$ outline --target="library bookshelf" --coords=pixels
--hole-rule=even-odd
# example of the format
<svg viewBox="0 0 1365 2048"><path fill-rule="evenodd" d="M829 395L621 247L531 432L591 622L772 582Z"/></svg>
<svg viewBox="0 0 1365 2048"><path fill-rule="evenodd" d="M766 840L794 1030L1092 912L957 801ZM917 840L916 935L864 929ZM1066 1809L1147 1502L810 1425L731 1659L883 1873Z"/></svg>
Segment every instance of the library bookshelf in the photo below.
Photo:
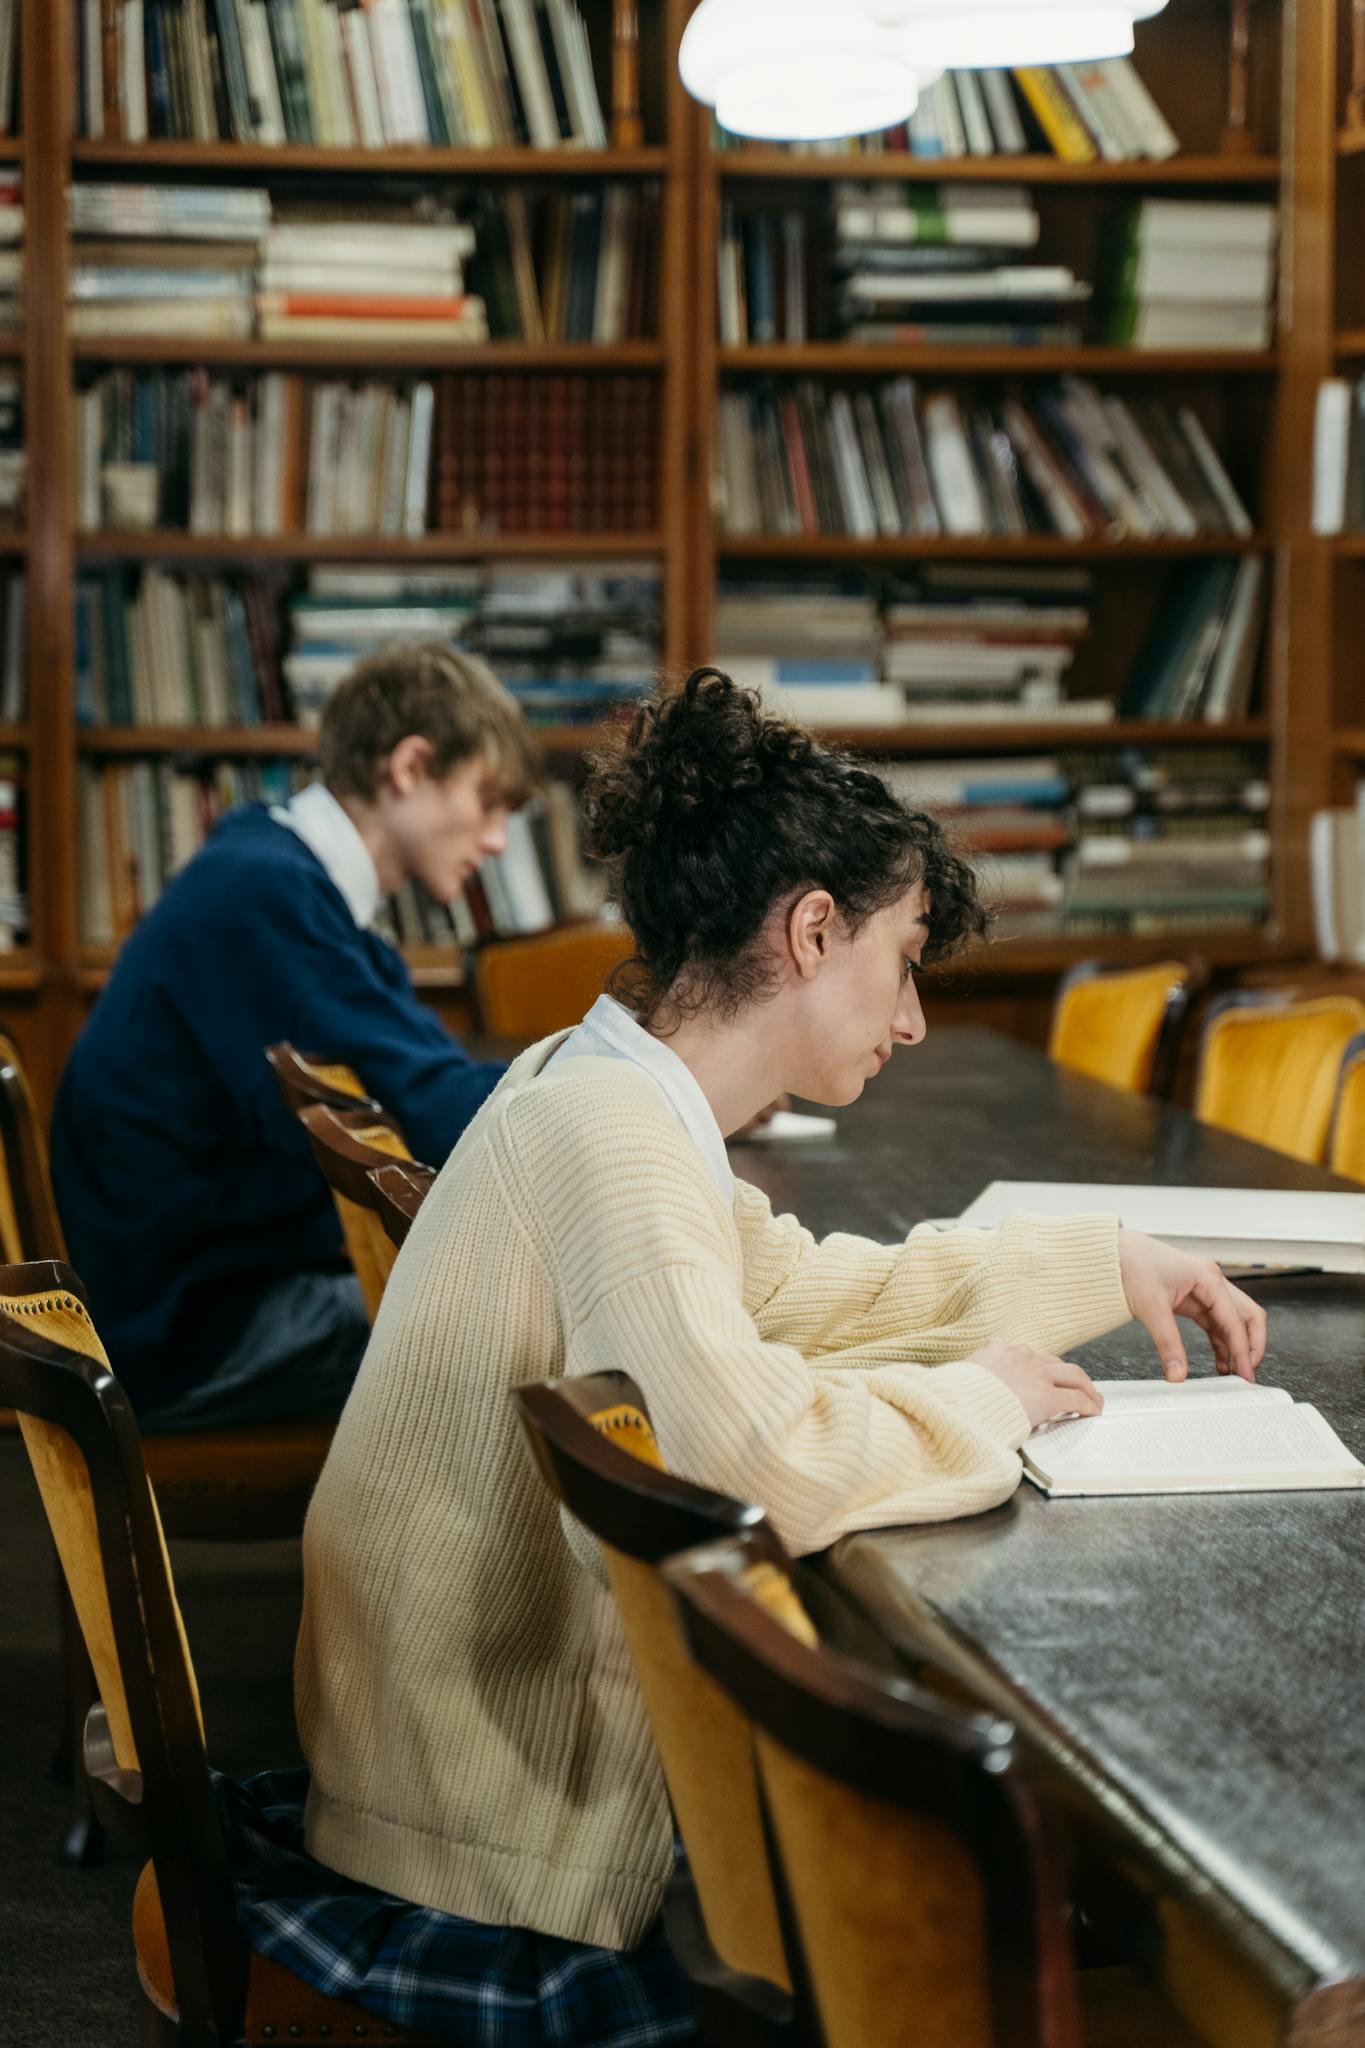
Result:
<svg viewBox="0 0 1365 2048"><path fill-rule="evenodd" d="M712 150L708 122L683 94L673 61L690 0L640 0L641 143L596 150L353 148L81 139L75 102L77 0L22 0L21 138L0 141L0 162L22 166L25 192L25 333L0 358L22 363L29 462L25 526L0 538L0 556L22 560L28 584L27 717L0 732L0 749L26 754L31 945L0 960L0 1019L18 1038L45 1097L113 954L81 941L76 777L82 761L166 757L307 758L313 741L301 727L81 726L76 722L74 600L77 573L93 565L276 566L282 575L325 561L392 565L652 557L663 569L663 665L673 675L710 656L716 585L732 571L901 570L921 562L1086 564L1104 598L1105 631L1093 681L1117 695L1124 664L1184 559L1257 553L1273 565L1273 604L1257 715L1223 727L1123 721L1107 727L830 728L838 744L897 759L1109 745L1248 746L1262 750L1272 785L1273 919L1262 931L1194 931L1188 943L1221 973L1287 967L1310 952L1306 819L1365 762L1365 713L1349 658L1365 620L1365 542L1316 543L1308 531L1312 410L1318 377L1365 348L1365 299L1355 306L1322 223L1343 225L1365 174L1343 143L1339 45L1347 0L1264 0L1253 10L1248 124L1237 149L1222 146L1229 64L1226 0L1179 0L1138 31L1137 67L1184 145L1170 160L1078 164L1039 154L932 162L902 155L843 157L759 147ZM76 379L89 370L132 365L326 373L630 372L657 382L657 524L646 532L428 533L400 540L78 530L73 472ZM407 191L648 179L661 190L660 307L653 338L616 344L491 342L462 346L140 336L92 341L69 333L67 186L85 179L291 185L326 197L330 181L380 171ZM1279 331L1273 348L1257 354L1112 348L860 349L839 341L722 349L716 338L716 246L721 202L820 209L838 177L928 185L944 181L1029 188L1060 256L1089 260L1101 220L1141 195L1278 198L1282 209ZM1252 536L1181 541L815 540L719 533L712 513L711 454L719 393L759 378L988 380L1015 388L1064 372L1191 403L1219 429L1257 518ZM942 1004L1039 1037L1056 975L1079 957L1153 958L1177 944L1162 938L1009 940L939 976ZM416 980L458 1022L463 966L449 951L413 951ZM539 734L552 769L570 776L593 735L582 727L549 727ZM611 0L585 0L599 60L610 34Z"/></svg>

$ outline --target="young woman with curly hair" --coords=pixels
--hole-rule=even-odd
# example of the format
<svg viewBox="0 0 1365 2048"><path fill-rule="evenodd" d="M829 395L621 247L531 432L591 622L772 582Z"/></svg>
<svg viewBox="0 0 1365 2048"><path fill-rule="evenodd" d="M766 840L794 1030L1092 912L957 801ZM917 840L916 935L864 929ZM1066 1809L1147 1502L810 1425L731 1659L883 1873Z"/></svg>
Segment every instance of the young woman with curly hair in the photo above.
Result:
<svg viewBox="0 0 1365 2048"><path fill-rule="evenodd" d="M1096 1411L1101 1397L1066 1349L1140 1314L1174 1371L1184 1365L1172 1313L1180 1307L1209 1329L1222 1364L1252 1373L1264 1344L1260 1311L1212 1269L1121 1230L1115 1217L1012 1218L997 1232L918 1233L892 1247L840 1234L820 1242L732 1173L724 1142L779 1091L845 1105L926 1028L913 973L985 929L972 875L932 819L902 804L871 770L828 752L711 669L641 711L623 748L597 764L587 803L592 846L612 863L635 954L580 1026L517 1059L443 1168L402 1251L308 1517L297 1706L310 1772L303 1854L288 1836L288 1803L241 1829L296 1880L287 1908L244 1883L247 1929L299 1974L427 2032L488 2048L552 2041L615 2048L693 2038L686 1992L657 1922L673 1848L666 1795L609 1595L580 1564L520 1442L508 1391L519 1382L624 1367L642 1386L670 1469L763 1507L793 1552L814 1551L851 1529L972 1514L1001 1502L1020 1480L1019 1447L1033 1426L1064 1410Z"/></svg>

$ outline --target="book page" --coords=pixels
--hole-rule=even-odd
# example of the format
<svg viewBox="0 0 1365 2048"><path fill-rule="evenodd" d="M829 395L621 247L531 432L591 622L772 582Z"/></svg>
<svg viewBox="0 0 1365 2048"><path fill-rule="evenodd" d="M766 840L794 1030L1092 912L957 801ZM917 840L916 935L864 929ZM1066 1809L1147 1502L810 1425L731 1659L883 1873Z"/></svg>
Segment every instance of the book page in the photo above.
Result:
<svg viewBox="0 0 1365 2048"><path fill-rule="evenodd" d="M1198 1401L1176 1413L1138 1413L1122 1419L1085 1419L1055 1427L1025 1446L1025 1461L1048 1486L1068 1491L1214 1490L1223 1485L1257 1486L1360 1483L1365 1472L1316 1410L1305 1405L1229 1401L1219 1405Z"/></svg>
<svg viewBox="0 0 1365 2048"><path fill-rule="evenodd" d="M1095 1381L1104 1401L1104 1409L1099 1421L1124 1420L1138 1414L1179 1415L1193 1406L1215 1401L1223 1403L1251 1404L1259 1408L1269 1405L1292 1405L1291 1396L1283 1389L1249 1383L1234 1375L1211 1375L1196 1376L1178 1384L1155 1378L1126 1381ZM1046 1431L1066 1425L1042 1425Z"/></svg>
<svg viewBox="0 0 1365 2048"><path fill-rule="evenodd" d="M992 1182L957 1219L961 1226L995 1228L1017 1209L1050 1216L1083 1213L1118 1214L1125 1225L1186 1246L1217 1247L1224 1255L1245 1263L1287 1263L1298 1253L1311 1255L1311 1263L1324 1263L1324 1247L1340 1246L1343 1260L1338 1270L1359 1270L1365 1241L1365 1195L1308 1190L1245 1189L1123 1184L1011 1182Z"/></svg>

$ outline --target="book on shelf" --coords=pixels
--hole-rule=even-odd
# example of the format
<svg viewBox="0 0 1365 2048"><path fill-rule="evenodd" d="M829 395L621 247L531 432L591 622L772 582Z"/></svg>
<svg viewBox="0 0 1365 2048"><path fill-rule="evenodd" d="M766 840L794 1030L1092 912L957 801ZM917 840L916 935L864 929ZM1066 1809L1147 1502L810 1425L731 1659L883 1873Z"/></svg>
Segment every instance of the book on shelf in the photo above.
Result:
<svg viewBox="0 0 1365 2048"><path fill-rule="evenodd" d="M1311 816L1309 830L1309 855L1315 940L1320 958L1365 965L1365 782L1358 782L1354 805L1321 809Z"/></svg>
<svg viewBox="0 0 1365 2048"><path fill-rule="evenodd" d="M575 0L366 0L359 6L333 0L84 0L77 13L78 107L84 136L140 142L150 138L376 149L403 145L482 149L527 144L546 150L605 147L608 140L586 26ZM0 30L18 0L3 0ZM5 76L0 42L0 90Z"/></svg>
<svg viewBox="0 0 1365 2048"><path fill-rule="evenodd" d="M722 201L716 250L718 327L720 341L727 346L804 343L809 337L809 263L805 216L799 209L787 209L779 215L738 209Z"/></svg>
<svg viewBox="0 0 1365 2048"><path fill-rule="evenodd" d="M1147 1380L1098 1382L1104 1405L1100 1415L1061 1419L1034 1430L1021 1450L1025 1477L1049 1498L1338 1489L1365 1486L1365 1466L1350 1452L1316 1408L1293 1400L1286 1390L1232 1377L1194 1378L1181 1383Z"/></svg>
<svg viewBox="0 0 1365 2048"><path fill-rule="evenodd" d="M655 182L612 182L584 191L558 189L548 193L485 189L477 195L473 220L477 248L467 267L471 285L486 305L489 330L494 338L546 342L598 342L609 344L652 338L658 331L660 192Z"/></svg>
<svg viewBox="0 0 1365 2048"><path fill-rule="evenodd" d="M1178 570L1172 594L1158 614L1139 655L1120 705L1120 716L1171 721L1198 720L1214 724L1245 719L1250 713L1262 638L1269 580L1263 557L1246 557L1241 560L1185 564Z"/></svg>
<svg viewBox="0 0 1365 2048"><path fill-rule="evenodd" d="M442 377L438 387L436 524L442 530L460 533L600 531L642 532L654 529L658 515L658 387L648 374L465 374Z"/></svg>
<svg viewBox="0 0 1365 2048"><path fill-rule="evenodd" d="M1313 532L1327 536L1365 531L1365 376L1354 381L1333 377L1323 379L1318 388L1314 422L1311 523Z"/></svg>
<svg viewBox="0 0 1365 2048"><path fill-rule="evenodd" d="M1264 350L1273 338L1278 212L1274 204L1245 200L1145 199L1130 209L1122 232L1113 244L1114 279L1107 324L1108 338L1114 345L1148 350Z"/></svg>
<svg viewBox="0 0 1365 2048"><path fill-rule="evenodd" d="M934 160L1043 152L1069 162L1162 160L1177 154L1180 143L1130 58L1117 57L1084 64L947 72L922 90L918 105L909 122L880 133L819 146L819 153L834 155L910 154ZM743 142L718 128L716 140L720 149L743 148Z"/></svg>
<svg viewBox="0 0 1365 2048"><path fill-rule="evenodd" d="M848 390L805 379L789 387L770 380L720 392L716 428L717 505L721 530L730 534L887 536L947 534L1122 539L1197 534L1247 534L1251 517L1193 408L1103 394L1089 380L1067 375L1022 397L921 389L910 377Z"/></svg>
<svg viewBox="0 0 1365 2048"><path fill-rule="evenodd" d="M19 24L22 0L0 0L0 135L7 136L15 134L19 65Z"/></svg>
<svg viewBox="0 0 1365 2048"><path fill-rule="evenodd" d="M27 712L26 649L26 579L22 569L11 569L0 578L0 723L13 724L22 722Z"/></svg>

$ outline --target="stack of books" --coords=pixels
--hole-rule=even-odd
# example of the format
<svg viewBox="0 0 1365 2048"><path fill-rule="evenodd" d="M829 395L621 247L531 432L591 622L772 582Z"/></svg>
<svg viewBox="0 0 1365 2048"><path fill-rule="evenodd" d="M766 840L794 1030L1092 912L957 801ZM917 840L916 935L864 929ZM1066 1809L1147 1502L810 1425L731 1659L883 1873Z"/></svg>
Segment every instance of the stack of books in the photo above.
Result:
<svg viewBox="0 0 1365 2048"><path fill-rule="evenodd" d="M1278 210L1272 204L1244 201L1147 199L1131 210L1117 250L1118 273L1109 320L1109 339L1117 345L1143 349L1262 350L1270 346L1273 330Z"/></svg>
<svg viewBox="0 0 1365 2048"><path fill-rule="evenodd" d="M488 330L483 299L465 293L463 265L474 249L474 231L460 222L417 218L413 205L351 202L339 204L295 202L278 210L264 237L257 306L258 331L262 338L375 341L423 341L437 347L485 340Z"/></svg>
<svg viewBox="0 0 1365 2048"><path fill-rule="evenodd" d="M1250 716L1260 652L1268 592L1267 563L1260 557L1190 564L1179 569L1172 592L1145 641L1119 708L1122 717L1222 724Z"/></svg>
<svg viewBox="0 0 1365 2048"><path fill-rule="evenodd" d="M307 729L316 729L332 692L357 661L399 641L418 640L463 644L478 602L484 573L477 567L446 567L424 571L349 566L310 570L304 587L290 595L285 605L289 647L281 668L296 720Z"/></svg>
<svg viewBox="0 0 1365 2048"><path fill-rule="evenodd" d="M648 532L657 524L658 381L648 375L477 374L442 378L440 388L436 524L443 530L469 534L538 531Z"/></svg>
<svg viewBox="0 0 1365 2048"><path fill-rule="evenodd" d="M943 185L940 189L839 184L834 191L835 270L840 280L835 309L837 327L854 343L877 345L1012 346L1072 344L1081 340L1081 326L1066 312L1089 301L1092 289L1066 265L1023 260L1039 240L1040 220L1026 189L1020 186Z"/></svg>
<svg viewBox="0 0 1365 2048"><path fill-rule="evenodd" d="M902 717L912 724L963 725L1007 722L1104 723L1116 715L1112 699L1067 696L1064 682L1090 626L1089 579L1083 571L1035 571L1019 586L1002 591L985 570L967 573L960 588L946 590L929 582L920 594L886 604L883 675L902 694Z"/></svg>
<svg viewBox="0 0 1365 2048"><path fill-rule="evenodd" d="M13 529L23 522L26 467L22 386L17 372L0 369L0 528Z"/></svg>
<svg viewBox="0 0 1365 2048"><path fill-rule="evenodd" d="M808 380L784 388L767 381L719 397L717 443L719 522L727 534L888 536L952 534L963 536L1057 534L1070 539L1245 534L1252 530L1249 515L1193 408L1101 394L1090 381L1069 376L1022 396L965 398L948 389L921 393L912 379L845 390Z"/></svg>
<svg viewBox="0 0 1365 2048"><path fill-rule="evenodd" d="M785 714L815 725L879 727L899 723L904 713L896 691L882 681L880 671L882 635L876 597L857 579L807 578L794 585L777 579L722 583L717 595L712 628L715 663L740 685L758 689Z"/></svg>
<svg viewBox="0 0 1365 2048"><path fill-rule="evenodd" d="M592 725L651 691L659 663L662 592L661 571L656 563L624 560L546 565L503 563L489 567L463 642L489 662L534 726Z"/></svg>
<svg viewBox="0 0 1365 2048"><path fill-rule="evenodd" d="M607 139L586 27L574 0L368 0L360 6L296 0L88 0L78 11L79 106L85 135L139 142L149 137L373 148L402 145L480 148L528 144L545 149L606 146Z"/></svg>
<svg viewBox="0 0 1365 2048"><path fill-rule="evenodd" d="M469 266L470 281L485 301L490 332L498 339L613 343L650 338L657 333L660 198L658 185L631 183L537 195L518 189L481 191L475 216L477 254Z"/></svg>
<svg viewBox="0 0 1365 2048"><path fill-rule="evenodd" d="M79 183L70 188L69 224L75 241L69 275L69 329L75 339L137 334L249 337L253 331L257 261L271 218L270 194L259 188Z"/></svg>
<svg viewBox="0 0 1365 2048"><path fill-rule="evenodd" d="M823 153L884 154L908 152L921 158L940 159L1042 152L1073 162L1163 159L1178 153L1179 142L1130 60L1122 57L1085 64L947 72L923 91L912 120L882 133L823 146ZM743 142L718 130L717 147L743 147Z"/></svg>
<svg viewBox="0 0 1365 2048"><path fill-rule="evenodd" d="M121 943L158 899L167 880L192 856L222 812L250 799L280 805L311 778L303 764L283 761L237 762L221 760L192 767L169 760L105 763L84 762L78 764L79 892L81 933L86 945L106 947Z"/></svg>
<svg viewBox="0 0 1365 2048"><path fill-rule="evenodd" d="M259 576L177 575L149 566L140 572L117 568L83 574L77 580L75 603L75 692L77 720L83 725L249 726L290 716L281 681L275 621L276 593Z"/></svg>
<svg viewBox="0 0 1365 2048"><path fill-rule="evenodd" d="M75 408L76 524L83 531L161 528L227 535L294 533L416 535L427 529L435 387L423 380L396 384L323 382L280 372L230 381L201 370L116 370L96 378L78 393Z"/></svg>
<svg viewBox="0 0 1365 2048"><path fill-rule="evenodd" d="M1062 763L1054 757L1024 756L1008 759L963 760L884 766L878 771L905 799L945 819L962 849L973 855L983 896L992 910L996 935L1003 938L1047 936L1059 930L1063 885L1058 866L1059 853L1071 840L1066 817L1072 786Z"/></svg>
<svg viewBox="0 0 1365 2048"><path fill-rule="evenodd" d="M1063 929L1074 935L1160 934L1205 928L1255 929L1269 913L1269 836L1264 824L1270 796L1263 763L1251 749L1139 749L1071 758L1065 766L1075 786L1074 843L1064 863Z"/></svg>
<svg viewBox="0 0 1365 2048"><path fill-rule="evenodd" d="M721 202L717 250L717 302L719 339L724 346L764 345L779 342L804 344L810 333L808 262L805 215L793 208L780 213L738 211L731 203Z"/></svg>

